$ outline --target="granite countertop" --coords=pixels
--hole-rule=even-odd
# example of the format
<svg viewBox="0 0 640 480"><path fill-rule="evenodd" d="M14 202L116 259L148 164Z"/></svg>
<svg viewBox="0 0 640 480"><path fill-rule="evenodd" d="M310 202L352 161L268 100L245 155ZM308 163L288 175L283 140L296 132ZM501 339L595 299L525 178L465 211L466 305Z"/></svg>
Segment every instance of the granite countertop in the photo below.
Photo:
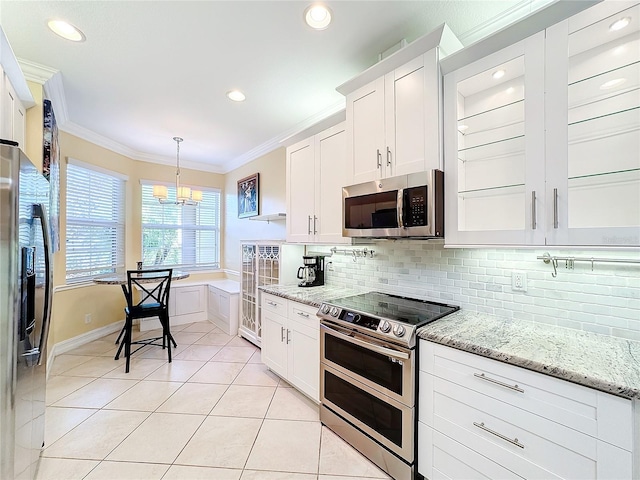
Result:
<svg viewBox="0 0 640 480"><path fill-rule="evenodd" d="M494 359L629 399L640 400L640 342L559 327L536 324L479 313L458 311L418 330L418 336L423 339Z"/></svg>
<svg viewBox="0 0 640 480"><path fill-rule="evenodd" d="M127 274L126 273L114 274L110 274L97 277L94 277L93 282L102 285L122 285L127 284ZM138 276L134 277L137 283L152 283L157 282L157 276L152 278L145 278L145 271L140 269L140 273ZM191 275L187 272L174 270L172 274L172 282L175 281L185 279Z"/></svg>
<svg viewBox="0 0 640 480"><path fill-rule="evenodd" d="M270 285L257 287L261 290L270 294L319 308L322 302L333 299L366 292L366 289L362 289L338 287L327 286L305 287L299 287L296 285Z"/></svg>

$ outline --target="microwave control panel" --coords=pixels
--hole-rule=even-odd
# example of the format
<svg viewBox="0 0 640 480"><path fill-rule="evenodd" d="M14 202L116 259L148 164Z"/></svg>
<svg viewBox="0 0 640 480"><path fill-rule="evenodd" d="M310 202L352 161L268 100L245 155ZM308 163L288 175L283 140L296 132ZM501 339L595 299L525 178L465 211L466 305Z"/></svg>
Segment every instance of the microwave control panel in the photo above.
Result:
<svg viewBox="0 0 640 480"><path fill-rule="evenodd" d="M419 187L413 187L405 190L404 209L405 207L405 226L409 227L420 226L427 226L427 186L421 186Z"/></svg>

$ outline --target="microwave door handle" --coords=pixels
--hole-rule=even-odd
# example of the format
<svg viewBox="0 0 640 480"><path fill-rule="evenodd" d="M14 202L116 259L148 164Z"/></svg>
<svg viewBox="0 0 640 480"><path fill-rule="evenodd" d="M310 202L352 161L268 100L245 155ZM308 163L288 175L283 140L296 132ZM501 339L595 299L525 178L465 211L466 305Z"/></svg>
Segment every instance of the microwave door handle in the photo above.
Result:
<svg viewBox="0 0 640 480"><path fill-rule="evenodd" d="M42 230L45 261L45 292L43 314L43 320L38 351L37 364L42 366L42 354L45 350L50 326L53 282L50 255L51 241L49 227L45 208L44 204L33 204L33 216L39 219L41 224Z"/></svg>
<svg viewBox="0 0 640 480"><path fill-rule="evenodd" d="M403 219L404 217L404 189L400 188L397 195L397 218L398 228L404 228L404 223Z"/></svg>
<svg viewBox="0 0 640 480"><path fill-rule="evenodd" d="M340 333L329 327L323 324L319 325L326 333L369 350L398 359L409 360L409 354L380 346L360 340L358 338Z"/></svg>

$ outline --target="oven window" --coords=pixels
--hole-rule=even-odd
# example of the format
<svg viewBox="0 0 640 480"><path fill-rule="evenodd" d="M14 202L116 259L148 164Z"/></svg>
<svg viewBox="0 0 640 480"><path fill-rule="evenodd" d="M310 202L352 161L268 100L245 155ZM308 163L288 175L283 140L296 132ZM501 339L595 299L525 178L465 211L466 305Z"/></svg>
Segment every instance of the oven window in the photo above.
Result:
<svg viewBox="0 0 640 480"><path fill-rule="evenodd" d="M402 411L380 399L360 389L348 382L325 370L324 375L324 397L331 402L345 411L400 447L402 447Z"/></svg>
<svg viewBox="0 0 640 480"><path fill-rule="evenodd" d="M398 363L392 362L388 356L375 352L341 339L335 337L329 334L324 334L324 356L328 360L399 395L403 395L403 366Z"/></svg>
<svg viewBox="0 0 640 480"><path fill-rule="evenodd" d="M349 197L344 199L345 215L345 228L351 229L392 228L398 228L397 211L397 191L389 191L355 197Z"/></svg>

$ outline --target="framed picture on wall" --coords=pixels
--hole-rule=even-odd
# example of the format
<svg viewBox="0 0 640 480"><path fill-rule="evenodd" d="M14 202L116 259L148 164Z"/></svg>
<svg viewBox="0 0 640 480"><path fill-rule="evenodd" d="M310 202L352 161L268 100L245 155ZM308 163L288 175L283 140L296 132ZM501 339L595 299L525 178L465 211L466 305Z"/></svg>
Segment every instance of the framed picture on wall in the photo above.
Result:
<svg viewBox="0 0 640 480"><path fill-rule="evenodd" d="M237 185L238 207L238 218L245 218L259 215L259 173L254 174L238 180Z"/></svg>
<svg viewBox="0 0 640 480"><path fill-rule="evenodd" d="M48 180L50 185L49 200L49 217L52 251L57 252L60 248L59 222L60 204L60 150L58 138L58 129L52 104L50 100L44 98L43 103L43 175Z"/></svg>

